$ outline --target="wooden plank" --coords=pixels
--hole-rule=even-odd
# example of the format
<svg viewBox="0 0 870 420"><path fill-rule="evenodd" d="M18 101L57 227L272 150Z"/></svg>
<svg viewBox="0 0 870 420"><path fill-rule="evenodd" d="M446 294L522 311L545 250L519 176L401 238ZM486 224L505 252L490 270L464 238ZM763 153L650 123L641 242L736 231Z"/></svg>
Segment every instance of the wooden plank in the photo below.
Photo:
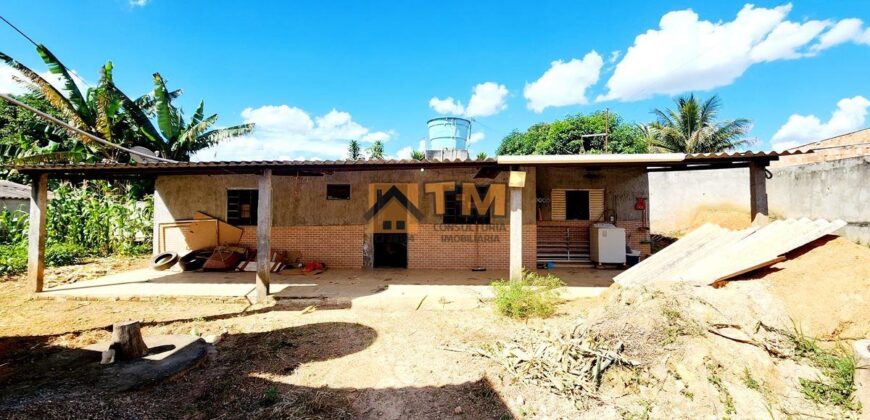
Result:
<svg viewBox="0 0 870 420"><path fill-rule="evenodd" d="M257 301L262 303L267 299L269 292L271 275L269 262L271 253L272 204L272 169L266 169L259 178L258 187L257 244L257 258L256 293Z"/></svg>
<svg viewBox="0 0 870 420"><path fill-rule="evenodd" d="M193 215L195 220L217 220L218 230L218 245L237 245L241 239L243 233L243 229L227 223L226 222L215 217L202 212L197 212Z"/></svg>
<svg viewBox="0 0 870 420"><path fill-rule="evenodd" d="M778 263L786 260L786 256L780 256L770 260L748 267L743 268L738 270L722 276L710 282L710 285L715 285L726 280L763 268L771 266Z"/></svg>
<svg viewBox="0 0 870 420"><path fill-rule="evenodd" d="M31 285L32 292L42 292L44 287L45 248L46 238L47 181L48 179L48 174L41 174L33 177L32 184L30 202L29 232L28 241L28 280Z"/></svg>

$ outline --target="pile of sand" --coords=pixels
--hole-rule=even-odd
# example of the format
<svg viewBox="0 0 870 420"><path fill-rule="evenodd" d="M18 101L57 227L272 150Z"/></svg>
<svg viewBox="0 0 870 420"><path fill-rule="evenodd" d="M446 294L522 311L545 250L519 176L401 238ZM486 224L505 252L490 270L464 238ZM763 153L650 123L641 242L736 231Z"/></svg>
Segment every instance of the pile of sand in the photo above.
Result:
<svg viewBox="0 0 870 420"><path fill-rule="evenodd" d="M845 238L827 237L807 245L787 256L788 260L750 276L750 280L761 280L775 297L782 302L787 315L808 335L831 339L853 339L870 337L870 247L853 243Z"/></svg>

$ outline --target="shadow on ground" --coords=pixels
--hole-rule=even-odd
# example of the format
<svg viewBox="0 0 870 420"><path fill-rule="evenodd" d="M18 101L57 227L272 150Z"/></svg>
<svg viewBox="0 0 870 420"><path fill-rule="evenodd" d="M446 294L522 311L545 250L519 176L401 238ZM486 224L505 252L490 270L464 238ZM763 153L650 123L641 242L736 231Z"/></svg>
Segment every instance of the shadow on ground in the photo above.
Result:
<svg viewBox="0 0 870 420"><path fill-rule="evenodd" d="M334 359L365 350L377 339L377 331L359 323L325 322L265 332L227 336L218 346L219 351L208 364L191 371L182 377L145 389L128 392L113 392L103 389L99 384L101 368L88 351L45 345L52 337L0 337L0 418L81 418L85 417L156 418L440 418L454 416L458 406L465 418L512 418L510 411L486 378L471 382L438 386L390 388L313 388L293 385L277 379L287 377L303 364Z"/></svg>

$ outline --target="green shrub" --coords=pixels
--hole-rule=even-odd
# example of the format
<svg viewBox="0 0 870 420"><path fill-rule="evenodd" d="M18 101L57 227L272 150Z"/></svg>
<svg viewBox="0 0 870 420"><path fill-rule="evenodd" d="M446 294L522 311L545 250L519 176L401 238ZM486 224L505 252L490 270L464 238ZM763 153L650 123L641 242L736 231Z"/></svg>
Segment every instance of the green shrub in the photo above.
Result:
<svg viewBox="0 0 870 420"><path fill-rule="evenodd" d="M8 276L18 274L27 270L27 247L25 243L18 243L16 244L8 244L0 245L0 276Z"/></svg>
<svg viewBox="0 0 870 420"><path fill-rule="evenodd" d="M48 246L47 245L45 261L47 266L66 266L80 263L82 259L88 255L87 251L82 247L76 244L60 243L55 243Z"/></svg>
<svg viewBox="0 0 870 420"><path fill-rule="evenodd" d="M0 244L16 244L26 240L28 232L28 214L20 210L15 210L11 211L3 208L0 212Z"/></svg>
<svg viewBox="0 0 870 420"><path fill-rule="evenodd" d="M553 314L555 310L555 306L558 302L558 289L564 286L563 282L558 278L550 274L542 276L534 272L525 272L520 280L506 280L496 281L491 284L495 297L494 302L499 313L512 318L525 319L531 317L547 317Z"/></svg>

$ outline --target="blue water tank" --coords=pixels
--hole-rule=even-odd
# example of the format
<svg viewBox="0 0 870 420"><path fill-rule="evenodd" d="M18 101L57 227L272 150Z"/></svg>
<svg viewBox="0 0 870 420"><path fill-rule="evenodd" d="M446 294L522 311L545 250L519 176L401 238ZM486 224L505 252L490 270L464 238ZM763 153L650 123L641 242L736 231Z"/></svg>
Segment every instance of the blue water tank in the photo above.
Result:
<svg viewBox="0 0 870 420"><path fill-rule="evenodd" d="M441 117L428 120L428 139L429 145L428 149L433 150L451 149L460 150L465 150L471 131L471 121L466 119L454 117Z"/></svg>

